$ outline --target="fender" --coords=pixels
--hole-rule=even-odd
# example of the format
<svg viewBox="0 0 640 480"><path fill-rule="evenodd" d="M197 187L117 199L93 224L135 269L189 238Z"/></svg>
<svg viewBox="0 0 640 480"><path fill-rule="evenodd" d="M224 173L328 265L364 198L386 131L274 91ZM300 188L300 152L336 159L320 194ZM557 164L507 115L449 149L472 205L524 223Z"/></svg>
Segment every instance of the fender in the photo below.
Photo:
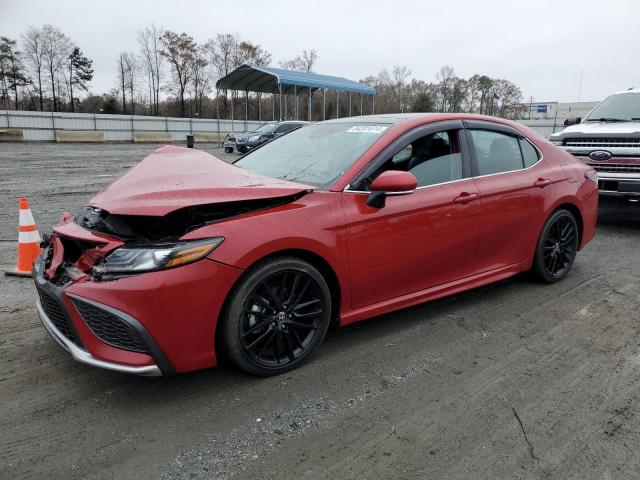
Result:
<svg viewBox="0 0 640 480"><path fill-rule="evenodd" d="M220 236L225 238L224 242L210 254L208 258L233 267L245 270L266 257L282 252L294 250L308 252L323 259L333 270L338 278L345 279L340 283L341 303L341 311L350 308L350 274L348 266L347 234L346 223L340 204L340 193L324 192L311 193L300 198L292 203L229 220L204 226L182 237L183 240ZM323 228L314 228L313 233L306 227L310 218ZM274 239L273 230L279 231L278 239Z"/></svg>

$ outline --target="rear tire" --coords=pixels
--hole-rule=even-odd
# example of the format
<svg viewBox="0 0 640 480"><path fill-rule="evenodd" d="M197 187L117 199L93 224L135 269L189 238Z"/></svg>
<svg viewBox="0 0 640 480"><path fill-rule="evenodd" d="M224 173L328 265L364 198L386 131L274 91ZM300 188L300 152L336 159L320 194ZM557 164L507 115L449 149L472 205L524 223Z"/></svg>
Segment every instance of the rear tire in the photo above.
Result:
<svg viewBox="0 0 640 480"><path fill-rule="evenodd" d="M225 147L225 153L233 153L233 148L231 147Z"/></svg>
<svg viewBox="0 0 640 480"><path fill-rule="evenodd" d="M532 271L539 280L545 283L555 283L563 279L571 269L577 253L579 242L579 229L577 221L572 213L564 209L559 209L550 216L541 232L536 248Z"/></svg>
<svg viewBox="0 0 640 480"><path fill-rule="evenodd" d="M279 257L268 260L249 271L232 293L221 320L221 345L228 357L240 368L251 374L262 376L277 375L297 367L311 356L325 336L331 317L331 295L325 279L311 264L293 257Z"/></svg>

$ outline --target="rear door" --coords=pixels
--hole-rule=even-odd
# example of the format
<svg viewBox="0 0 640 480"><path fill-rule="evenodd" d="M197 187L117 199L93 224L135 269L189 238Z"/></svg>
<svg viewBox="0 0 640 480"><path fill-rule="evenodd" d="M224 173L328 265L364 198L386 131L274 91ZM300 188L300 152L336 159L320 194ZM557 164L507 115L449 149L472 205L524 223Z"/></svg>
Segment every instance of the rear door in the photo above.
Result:
<svg viewBox="0 0 640 480"><path fill-rule="evenodd" d="M483 272L531 260L540 230L545 220L545 213L555 197L556 183L565 179L547 166L539 150L516 130L504 125L483 121L465 121L469 141L474 179L480 195L481 219L478 226L478 246L477 271Z"/></svg>

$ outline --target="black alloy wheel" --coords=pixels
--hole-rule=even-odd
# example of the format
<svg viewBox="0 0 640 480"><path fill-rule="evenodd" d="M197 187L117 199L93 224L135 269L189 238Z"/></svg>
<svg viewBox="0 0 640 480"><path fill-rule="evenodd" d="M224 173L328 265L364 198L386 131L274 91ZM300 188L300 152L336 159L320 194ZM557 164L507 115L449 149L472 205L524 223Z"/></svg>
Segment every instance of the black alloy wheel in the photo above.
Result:
<svg viewBox="0 0 640 480"><path fill-rule="evenodd" d="M533 270L541 280L547 283L554 283L565 277L571 269L577 253L579 242L579 227L573 214L566 210L562 209L555 212L548 220L543 229L537 246Z"/></svg>
<svg viewBox="0 0 640 480"><path fill-rule="evenodd" d="M287 257L269 260L249 273L234 292L224 320L222 337L227 354L241 368L256 375L275 375L296 367L312 353L323 339L330 321L331 301L329 289L323 277L313 266L299 259Z"/></svg>

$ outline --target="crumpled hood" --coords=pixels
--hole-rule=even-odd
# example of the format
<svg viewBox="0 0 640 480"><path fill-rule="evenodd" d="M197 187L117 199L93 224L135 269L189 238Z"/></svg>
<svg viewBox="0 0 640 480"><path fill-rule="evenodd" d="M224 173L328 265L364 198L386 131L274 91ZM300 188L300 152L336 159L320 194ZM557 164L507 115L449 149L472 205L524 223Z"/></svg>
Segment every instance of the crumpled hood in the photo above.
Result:
<svg viewBox="0 0 640 480"><path fill-rule="evenodd" d="M127 215L163 216L175 210L190 206L199 205L283 197L311 190L316 187L265 176L234 166L202 151L174 146L166 145L161 147L100 192L91 200L90 205L107 211L112 214Z"/></svg>

